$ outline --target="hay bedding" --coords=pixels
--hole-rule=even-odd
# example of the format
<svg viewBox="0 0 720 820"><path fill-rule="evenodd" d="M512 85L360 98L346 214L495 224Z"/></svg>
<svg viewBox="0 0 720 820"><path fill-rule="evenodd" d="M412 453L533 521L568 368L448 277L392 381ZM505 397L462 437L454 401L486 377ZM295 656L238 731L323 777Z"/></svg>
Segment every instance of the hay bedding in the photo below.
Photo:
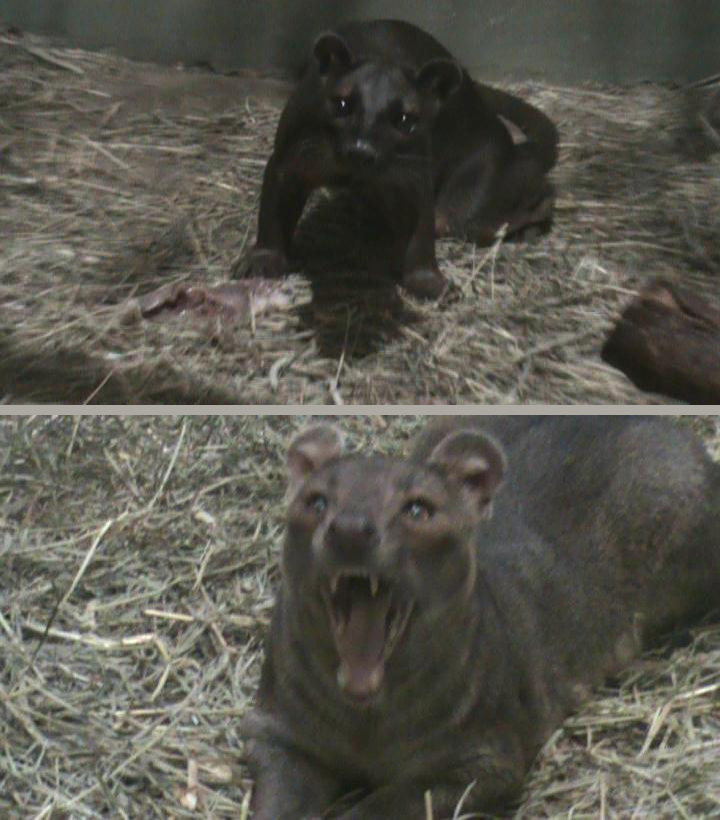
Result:
<svg viewBox="0 0 720 820"><path fill-rule="evenodd" d="M538 241L481 249L460 240L439 243L440 263L454 285L439 304L421 304L365 274L374 227L350 207L319 197L299 236L297 272L281 285L292 306L235 321L143 321L132 308L132 298L176 282L213 286L226 280L232 263L253 235L262 174L285 91L283 84L140 65L111 56L58 47L41 38L0 31L0 376L5 400L156 402L360 402L364 403L645 402L648 398L598 359L603 336L621 308L648 278L662 274L714 292L719 263L720 176L708 119L701 128L693 99L684 92L651 85L629 88L555 88L540 84L511 87L545 109L559 124L563 142L556 178L560 193L554 231Z"/></svg>
<svg viewBox="0 0 720 820"><path fill-rule="evenodd" d="M182 417L32 417L1 420L0 592L0 816L9 818L112 817L245 817L250 784L243 766L238 720L248 706L258 681L261 641L268 623L280 544L285 448L301 417ZM691 629L685 641L645 656L554 734L533 769L517 817L707 817L720 815L720 630L716 623ZM386 451L405 449L422 420L400 417L342 418L352 447L378 446ZM720 432L714 419L698 417L689 422L703 435L715 457L720 459Z"/></svg>

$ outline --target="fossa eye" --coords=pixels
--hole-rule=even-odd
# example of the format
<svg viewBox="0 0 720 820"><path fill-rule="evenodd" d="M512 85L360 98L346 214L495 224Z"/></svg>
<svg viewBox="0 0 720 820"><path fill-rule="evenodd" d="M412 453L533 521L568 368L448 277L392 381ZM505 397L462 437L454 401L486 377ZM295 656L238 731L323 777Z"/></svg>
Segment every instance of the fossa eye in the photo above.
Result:
<svg viewBox="0 0 720 820"><path fill-rule="evenodd" d="M332 99L333 113L338 117L346 117L351 113L352 107L352 99L348 96L339 96Z"/></svg>
<svg viewBox="0 0 720 820"><path fill-rule="evenodd" d="M421 499L413 499L405 505L404 512L407 517L414 521L420 522L429 520L434 514L434 508L430 503Z"/></svg>
<svg viewBox="0 0 720 820"><path fill-rule="evenodd" d="M395 119L395 125L399 130L409 134L414 130L418 120L417 115L411 112L400 111Z"/></svg>
<svg viewBox="0 0 720 820"><path fill-rule="evenodd" d="M306 500L306 507L314 513L319 516L323 515L326 511L328 506L327 498L321 493L312 493Z"/></svg>

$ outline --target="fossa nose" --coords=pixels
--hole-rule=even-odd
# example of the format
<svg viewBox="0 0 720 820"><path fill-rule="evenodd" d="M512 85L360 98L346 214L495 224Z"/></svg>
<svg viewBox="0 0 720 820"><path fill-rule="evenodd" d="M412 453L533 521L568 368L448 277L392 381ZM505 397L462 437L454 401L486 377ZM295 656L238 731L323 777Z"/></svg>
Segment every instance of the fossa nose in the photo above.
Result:
<svg viewBox="0 0 720 820"><path fill-rule="evenodd" d="M349 142L344 146L343 153L343 158L355 164L368 167L374 165L377 161L378 157L378 153L376 149L369 140L360 137Z"/></svg>
<svg viewBox="0 0 720 820"><path fill-rule="evenodd" d="M342 561L356 562L364 560L377 546L379 542L379 534L376 526L368 514L360 512L339 512L327 527L326 544L335 559Z"/></svg>

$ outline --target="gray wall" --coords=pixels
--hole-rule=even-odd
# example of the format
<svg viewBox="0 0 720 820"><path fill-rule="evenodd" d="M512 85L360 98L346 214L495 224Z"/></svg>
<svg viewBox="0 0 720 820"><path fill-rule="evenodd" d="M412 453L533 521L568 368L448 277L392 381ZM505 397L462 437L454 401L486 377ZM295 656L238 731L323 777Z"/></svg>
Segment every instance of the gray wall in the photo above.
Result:
<svg viewBox="0 0 720 820"><path fill-rule="evenodd" d="M694 81L720 72L720 0L413 0L356 0L88 0L0 0L0 20L29 30L65 36L73 43L93 49L112 47L125 56L162 62L208 63L221 69L251 67L297 69L315 33L351 17L393 16L411 20L430 30L478 76L488 77L541 78L552 83L573 83L585 81L626 82L641 80Z"/></svg>

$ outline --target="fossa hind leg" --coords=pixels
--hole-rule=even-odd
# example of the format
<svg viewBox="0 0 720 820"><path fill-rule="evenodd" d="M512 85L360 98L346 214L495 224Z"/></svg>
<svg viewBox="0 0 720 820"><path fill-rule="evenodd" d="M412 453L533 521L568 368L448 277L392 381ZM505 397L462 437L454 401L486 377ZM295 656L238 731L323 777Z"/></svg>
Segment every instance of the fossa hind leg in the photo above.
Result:
<svg viewBox="0 0 720 820"><path fill-rule="evenodd" d="M661 590L660 601L665 593L669 599L666 610L654 614L656 623L649 623L656 631L681 625L710 611L720 612L720 465L711 463L708 467L707 483L702 498L698 500L694 516L695 522L683 540L682 546L674 550L669 556L657 586Z"/></svg>
<svg viewBox="0 0 720 820"><path fill-rule="evenodd" d="M682 428L660 425L653 419L641 418L630 424L616 440L616 459L623 467L610 477L605 500L595 507L600 530L607 534L606 544L612 544L612 558L621 573L620 579L643 590L635 608L642 617L643 629L651 640L660 632L685 624L711 609L720 607L720 466L712 461L699 441Z"/></svg>
<svg viewBox="0 0 720 820"><path fill-rule="evenodd" d="M513 236L530 227L546 230L551 222L555 198L555 188L546 177L541 165L525 143L514 147L511 157L492 171L493 163L489 163L484 151L469 156L452 172L439 191L436 200L436 232L440 235L446 234L466 236L480 245L492 244L501 226L507 225L506 236Z"/></svg>

